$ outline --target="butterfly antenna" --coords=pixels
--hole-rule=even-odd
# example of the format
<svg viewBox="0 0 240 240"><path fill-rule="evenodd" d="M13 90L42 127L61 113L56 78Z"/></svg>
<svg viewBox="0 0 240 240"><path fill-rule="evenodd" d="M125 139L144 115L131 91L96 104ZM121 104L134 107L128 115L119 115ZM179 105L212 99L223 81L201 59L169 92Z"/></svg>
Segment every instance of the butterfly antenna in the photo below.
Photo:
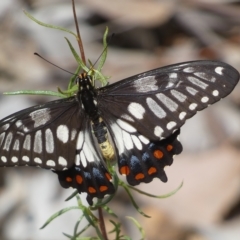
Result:
<svg viewBox="0 0 240 240"><path fill-rule="evenodd" d="M37 53L35 53L33 54L39 57L45 61L58 68L72 75L78 76L77 75L60 67L53 63L49 61Z"/></svg>
<svg viewBox="0 0 240 240"><path fill-rule="evenodd" d="M108 42L107 43L106 47L105 47L99 56L94 63L95 64L92 64L91 68L90 66L91 69L89 70L93 69L93 68L99 60L103 54L107 49L109 44L114 36L115 36L114 32L110 37Z"/></svg>

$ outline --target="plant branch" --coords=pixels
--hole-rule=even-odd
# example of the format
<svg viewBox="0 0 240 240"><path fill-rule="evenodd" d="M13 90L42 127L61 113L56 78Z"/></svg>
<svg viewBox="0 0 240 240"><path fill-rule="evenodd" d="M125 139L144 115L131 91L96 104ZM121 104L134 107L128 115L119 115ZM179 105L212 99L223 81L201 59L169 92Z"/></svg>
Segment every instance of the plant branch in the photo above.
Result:
<svg viewBox="0 0 240 240"><path fill-rule="evenodd" d="M104 238L104 240L108 240L107 234L106 231L105 224L103 216L102 208L100 207L98 208L99 222L99 226L101 230L102 235Z"/></svg>
<svg viewBox="0 0 240 240"><path fill-rule="evenodd" d="M76 13L75 4L74 0L72 0L72 5L74 17L75 24L78 38L77 37L78 46L79 44L80 53L83 63L86 64L86 61L84 51L83 45L79 29L77 18Z"/></svg>

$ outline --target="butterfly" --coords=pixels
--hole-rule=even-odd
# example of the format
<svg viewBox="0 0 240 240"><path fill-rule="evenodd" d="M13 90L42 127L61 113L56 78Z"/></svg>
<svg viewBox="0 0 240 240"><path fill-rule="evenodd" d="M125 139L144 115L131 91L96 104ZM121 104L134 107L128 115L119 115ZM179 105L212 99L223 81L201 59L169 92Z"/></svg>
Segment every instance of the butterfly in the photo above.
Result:
<svg viewBox="0 0 240 240"><path fill-rule="evenodd" d="M105 162L117 160L119 173L126 176L127 182L132 186L142 183L150 183L155 177L164 182L168 181L164 170L165 166L171 165L173 161L173 156L181 153L182 146L178 139L181 126L198 111L202 110L230 94L239 80L239 72L228 64L216 61L193 61L166 66L139 74L100 88L95 88L91 77L84 73L77 76L78 90L74 96L31 107L15 113L5 118L0 121L0 166L10 167L15 166L36 166L54 171L58 176L61 186L65 188L72 187L77 189L79 193L87 192L87 201L92 206L94 197L102 199L106 194L113 194L115 190L110 173Z"/></svg>

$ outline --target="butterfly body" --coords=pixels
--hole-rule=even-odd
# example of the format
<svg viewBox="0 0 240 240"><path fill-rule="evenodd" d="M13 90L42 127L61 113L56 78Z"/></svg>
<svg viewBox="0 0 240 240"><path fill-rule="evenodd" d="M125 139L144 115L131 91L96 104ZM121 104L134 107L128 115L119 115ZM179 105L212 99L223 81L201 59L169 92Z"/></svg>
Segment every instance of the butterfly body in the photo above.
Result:
<svg viewBox="0 0 240 240"><path fill-rule="evenodd" d="M108 194L112 194L116 191L112 182L112 178L106 166L106 161L117 160L120 174L125 175L129 184L137 185L142 182L149 183L156 177L166 183L167 178L164 170L165 166L171 165L173 161L173 156L182 152L182 146L178 139L181 126L198 111L203 109L225 97L233 90L239 79L239 74L234 68L227 64L215 61L197 61L176 64L142 73L110 85L97 89L92 84L91 77L82 73L78 78L79 89L75 96L50 102L23 110L6 117L0 121L0 166L36 166L53 170L58 176L61 185L66 188L71 187L76 188L79 193L86 192L88 202L92 205L94 197L101 198Z"/></svg>

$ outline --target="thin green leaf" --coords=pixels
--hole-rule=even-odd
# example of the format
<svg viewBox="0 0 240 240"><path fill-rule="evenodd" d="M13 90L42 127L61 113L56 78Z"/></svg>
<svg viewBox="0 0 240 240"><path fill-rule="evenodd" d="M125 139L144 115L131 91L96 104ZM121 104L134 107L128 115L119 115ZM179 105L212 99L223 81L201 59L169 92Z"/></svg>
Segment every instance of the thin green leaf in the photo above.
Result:
<svg viewBox="0 0 240 240"><path fill-rule="evenodd" d="M5 95L35 95L54 96L62 98L66 98L66 95L63 94L58 92L52 91L36 90L38 91L30 90L19 90L21 91L7 92L2 93Z"/></svg>
<svg viewBox="0 0 240 240"><path fill-rule="evenodd" d="M77 190L73 192L70 196L65 199L65 201L68 201L74 197L78 194L78 191Z"/></svg>
<svg viewBox="0 0 240 240"><path fill-rule="evenodd" d="M132 186L128 185L127 184L128 188L129 188L141 194L154 198L159 198L157 199L165 198L169 197L173 195L178 191L180 190L183 185L183 182L177 187L178 188L169 193L164 195L155 195L147 193L136 188Z"/></svg>
<svg viewBox="0 0 240 240"><path fill-rule="evenodd" d="M130 219L135 225L139 230L140 232L142 237L141 240L144 240L145 238L145 232L143 228L135 218L128 216L126 218Z"/></svg>
<svg viewBox="0 0 240 240"><path fill-rule="evenodd" d="M107 50L108 45L107 41L108 31L108 27L106 27L106 29L104 33L103 40L103 52L101 58L100 58L97 70L99 72L101 72L106 60L107 56L107 52L108 48Z"/></svg>
<svg viewBox="0 0 240 240"><path fill-rule="evenodd" d="M71 78L68 85L68 90L71 90L75 84L76 77L77 77L82 68L80 65L79 65L73 76Z"/></svg>
<svg viewBox="0 0 240 240"><path fill-rule="evenodd" d="M77 233L76 234L77 238L79 236L88 229L91 225L89 224L87 225L81 230Z"/></svg>
<svg viewBox="0 0 240 240"><path fill-rule="evenodd" d="M113 230L109 231L110 235L111 233L115 233L116 234L115 238L116 240L119 239L121 231L121 224L120 223L116 223L112 220L109 220L114 226Z"/></svg>
<svg viewBox="0 0 240 240"><path fill-rule="evenodd" d="M76 223L74 229L74 236L76 236L78 227L79 227L79 225L81 222L84 216L82 215L78 221Z"/></svg>
<svg viewBox="0 0 240 240"><path fill-rule="evenodd" d="M118 216L110 209L111 208L106 205L104 205L103 208L108 214L116 218L118 218Z"/></svg>
<svg viewBox="0 0 240 240"><path fill-rule="evenodd" d="M77 62L85 72L88 72L89 70L85 65L82 60L79 56L69 40L65 37L66 40L70 48L70 50L71 50L74 57Z"/></svg>
<svg viewBox="0 0 240 240"><path fill-rule="evenodd" d="M149 216L142 211L137 204L134 199L129 190L128 186L123 182L119 180L119 185L123 187L127 193L133 205L138 212L145 217L150 218L150 216Z"/></svg>
<svg viewBox="0 0 240 240"><path fill-rule="evenodd" d="M50 217L44 224L40 229L43 229L44 228L51 222L56 218L61 215L71 210L75 209L79 209L79 207L74 207L76 206L72 207L65 208L57 212Z"/></svg>
<svg viewBox="0 0 240 240"><path fill-rule="evenodd" d="M23 9L24 14L29 18L35 22L40 25L48 28L60 30L71 34L77 39L77 35L73 32L69 30L62 27L52 25L44 23L40 21L35 18L30 14L24 10Z"/></svg>
<svg viewBox="0 0 240 240"><path fill-rule="evenodd" d="M104 76L103 75L102 73L95 69L93 69L93 70L95 74L95 79L99 80L101 82L102 86L106 86L108 83L109 82L105 79L108 79Z"/></svg>
<svg viewBox="0 0 240 240"><path fill-rule="evenodd" d="M67 238L72 239L72 236L68 234L63 232L62 234L67 237Z"/></svg>

